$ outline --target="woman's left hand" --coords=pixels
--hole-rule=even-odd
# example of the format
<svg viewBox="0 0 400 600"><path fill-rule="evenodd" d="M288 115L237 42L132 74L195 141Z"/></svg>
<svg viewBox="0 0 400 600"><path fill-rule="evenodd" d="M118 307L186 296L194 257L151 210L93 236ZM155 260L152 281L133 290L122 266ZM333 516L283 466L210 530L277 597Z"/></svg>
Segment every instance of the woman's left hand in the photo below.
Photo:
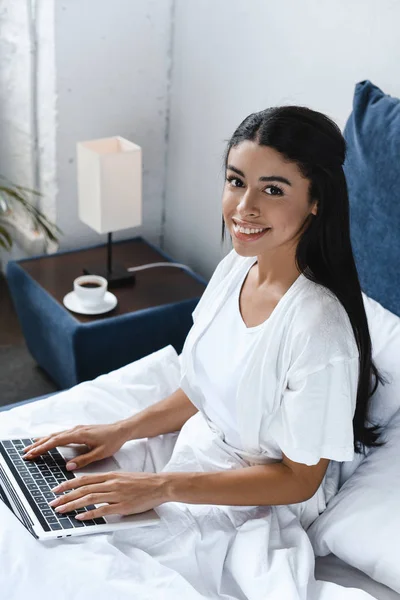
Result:
<svg viewBox="0 0 400 600"><path fill-rule="evenodd" d="M112 514L126 515L144 512L167 501L165 489L165 480L161 474L134 472L112 472L96 475L83 475L64 482L51 491L56 493L72 490L49 503L52 508L60 508L56 511L58 515L90 505L108 503L100 507L80 514L82 520L96 518Z"/></svg>

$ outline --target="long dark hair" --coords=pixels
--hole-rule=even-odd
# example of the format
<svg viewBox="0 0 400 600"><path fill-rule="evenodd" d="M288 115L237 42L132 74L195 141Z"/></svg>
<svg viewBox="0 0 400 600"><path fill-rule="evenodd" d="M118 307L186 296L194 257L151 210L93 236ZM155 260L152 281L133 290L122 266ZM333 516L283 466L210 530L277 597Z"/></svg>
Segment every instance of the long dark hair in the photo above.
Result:
<svg viewBox="0 0 400 600"><path fill-rule="evenodd" d="M326 115L302 106L282 106L271 108L249 115L237 128L228 143L225 156L225 170L231 148L246 140L254 141L260 145L271 147L296 164L304 177L310 180L309 202L318 201L317 215L309 217L304 226L296 249L296 262L299 269L308 279L324 286L333 292L344 307L349 317L359 352L359 376L355 414L353 420L354 448L357 453L365 453L365 448L383 445L378 439L382 429L369 420L369 402L379 383L384 384L386 380L372 361L371 340L357 271L351 245L348 191L343 167L346 151L346 143L338 126ZM225 223L222 217L222 231L221 244L224 240Z"/></svg>

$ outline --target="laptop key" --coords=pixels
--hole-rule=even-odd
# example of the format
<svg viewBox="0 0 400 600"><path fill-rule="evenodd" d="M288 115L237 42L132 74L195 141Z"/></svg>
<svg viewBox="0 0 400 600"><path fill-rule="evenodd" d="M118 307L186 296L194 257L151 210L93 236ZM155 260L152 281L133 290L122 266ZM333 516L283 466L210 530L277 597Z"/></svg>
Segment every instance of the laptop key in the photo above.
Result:
<svg viewBox="0 0 400 600"><path fill-rule="evenodd" d="M70 520L72 524L75 528L82 527L84 527L84 523L81 521L77 520L73 517L71 517Z"/></svg>
<svg viewBox="0 0 400 600"><path fill-rule="evenodd" d="M73 517L76 516L77 512L74 510L70 511L69 511L65 513L63 513L63 516L69 517Z"/></svg>
<svg viewBox="0 0 400 600"><path fill-rule="evenodd" d="M54 516L48 516L50 517L46 517L46 519L49 524L56 523L58 522L57 518Z"/></svg>
<svg viewBox="0 0 400 600"><path fill-rule="evenodd" d="M54 530L60 530L62 529L61 525L60 525L57 523L53 523L51 524L50 525L51 529Z"/></svg>
<svg viewBox="0 0 400 600"><path fill-rule="evenodd" d="M102 517L97 517L99 518L94 518L93 521L97 524L102 524L106 523L105 519Z"/></svg>
<svg viewBox="0 0 400 600"><path fill-rule="evenodd" d="M20 474L24 473L25 474L29 474L29 472L25 465L23 464L21 465L17 465L17 469Z"/></svg>
<svg viewBox="0 0 400 600"><path fill-rule="evenodd" d="M10 441L3 441L2 443L5 448L8 449L13 448L13 443Z"/></svg>
<svg viewBox="0 0 400 600"><path fill-rule="evenodd" d="M69 519L67 518L60 518L59 521L60 525L61 523L62 528L67 529L73 528L73 526Z"/></svg>
<svg viewBox="0 0 400 600"><path fill-rule="evenodd" d="M47 517L53 517L54 515L54 511L50 509L46 509L41 511L44 516Z"/></svg>
<svg viewBox="0 0 400 600"><path fill-rule="evenodd" d="M51 492L44 492L44 494L43 494L46 499L46 500L50 500L55 499L55 495Z"/></svg>
<svg viewBox="0 0 400 600"><path fill-rule="evenodd" d="M88 519L83 521L81 522L83 522L85 526L91 526L96 524L94 520Z"/></svg>
<svg viewBox="0 0 400 600"><path fill-rule="evenodd" d="M49 469L52 473L59 473L60 471L59 467L57 466L50 466Z"/></svg>

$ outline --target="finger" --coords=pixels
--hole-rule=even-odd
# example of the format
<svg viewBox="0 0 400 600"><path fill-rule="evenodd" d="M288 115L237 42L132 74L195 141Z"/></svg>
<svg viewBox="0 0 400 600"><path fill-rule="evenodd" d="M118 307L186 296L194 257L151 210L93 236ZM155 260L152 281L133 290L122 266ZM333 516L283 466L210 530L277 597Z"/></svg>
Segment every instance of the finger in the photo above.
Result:
<svg viewBox="0 0 400 600"><path fill-rule="evenodd" d="M84 467L93 462L102 458L101 452L103 448L97 448L90 451L75 457L68 462L67 463L67 469L72 470Z"/></svg>
<svg viewBox="0 0 400 600"><path fill-rule="evenodd" d="M34 443L31 444L27 446L23 449L23 452L26 453L35 448L39 445L50 439L55 435L62 432L58 432L56 433L52 433L45 436L42 436L34 438Z"/></svg>
<svg viewBox="0 0 400 600"><path fill-rule="evenodd" d="M75 516L76 519L81 520L93 519L101 517L106 515L113 514L125 514L121 510L121 505L117 503L111 503L113 504L108 504L79 514Z"/></svg>
<svg viewBox="0 0 400 600"><path fill-rule="evenodd" d="M75 433L70 431L67 431L56 434L46 441L45 442L41 442L32 450L28 453L29 457L40 455L57 446L66 445L73 443L79 443L82 435L78 432Z"/></svg>
<svg viewBox="0 0 400 600"><path fill-rule="evenodd" d="M35 447L38 443L39 439L41 441L43 441L48 438L34 438L34 443L31 444L24 447L22 451L24 453L28 452L30 450Z"/></svg>
<svg viewBox="0 0 400 600"><path fill-rule="evenodd" d="M109 493L91 493L77 499L58 506L54 510L58 513L64 513L79 509L89 505L98 504L111 501L113 495Z"/></svg>
<svg viewBox="0 0 400 600"><path fill-rule="evenodd" d="M104 474L88 475L80 476L70 480L68 480L60 484L51 490L53 492L57 492L57 493L79 488L83 486L97 484L102 483L106 481L110 478L111 473L102 473Z"/></svg>
<svg viewBox="0 0 400 600"><path fill-rule="evenodd" d="M82 497L95 493L99 493L110 492L109 487L108 489L106 483L99 484L87 485L80 488L69 491L60 495L56 498L49 502L50 507L60 506L72 501L76 500Z"/></svg>
<svg viewBox="0 0 400 600"><path fill-rule="evenodd" d="M59 433L64 433L61 431L59 432L54 432L45 436L41 436L36 438L34 438L34 443L31 444L27 446L22 450L27 453L28 453L42 444L47 441L51 439L55 436L61 434Z"/></svg>

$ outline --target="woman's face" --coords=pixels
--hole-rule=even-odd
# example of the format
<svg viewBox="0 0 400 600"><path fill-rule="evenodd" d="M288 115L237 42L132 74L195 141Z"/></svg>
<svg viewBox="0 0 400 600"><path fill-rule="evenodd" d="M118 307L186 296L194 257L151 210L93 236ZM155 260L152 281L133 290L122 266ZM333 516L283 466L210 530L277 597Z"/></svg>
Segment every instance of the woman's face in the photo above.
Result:
<svg viewBox="0 0 400 600"><path fill-rule="evenodd" d="M259 256L266 255L280 248L297 246L300 228L311 213L315 215L317 211L316 203L310 205L308 200L310 180L304 178L296 164L288 161L272 147L263 146L251 141L244 141L230 150L227 163L226 178L222 201L223 215L225 224L231 235L235 250L242 256ZM237 232L235 222L242 222L252 229L267 228L263 233L253 235Z"/></svg>

